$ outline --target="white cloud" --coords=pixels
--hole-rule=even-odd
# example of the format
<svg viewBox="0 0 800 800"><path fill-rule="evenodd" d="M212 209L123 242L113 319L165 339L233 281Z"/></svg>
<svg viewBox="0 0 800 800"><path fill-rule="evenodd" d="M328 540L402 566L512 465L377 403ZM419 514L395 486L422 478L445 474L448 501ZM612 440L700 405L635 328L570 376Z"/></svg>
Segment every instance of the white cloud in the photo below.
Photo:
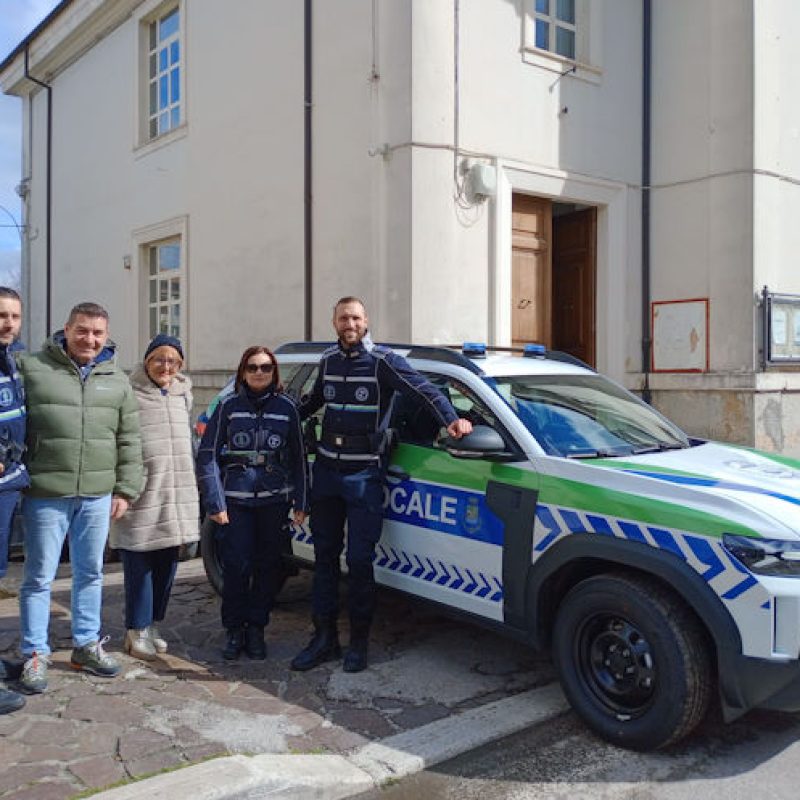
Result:
<svg viewBox="0 0 800 800"><path fill-rule="evenodd" d="M7 286L18 289L20 288L20 250L0 250L0 285Z"/></svg>

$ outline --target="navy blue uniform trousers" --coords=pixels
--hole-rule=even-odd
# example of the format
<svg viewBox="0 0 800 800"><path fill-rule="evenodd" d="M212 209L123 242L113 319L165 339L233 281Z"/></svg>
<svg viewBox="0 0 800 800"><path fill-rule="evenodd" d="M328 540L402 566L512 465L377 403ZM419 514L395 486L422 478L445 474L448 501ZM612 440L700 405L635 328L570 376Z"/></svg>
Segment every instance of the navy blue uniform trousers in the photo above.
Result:
<svg viewBox="0 0 800 800"><path fill-rule="evenodd" d="M230 523L218 527L217 531L223 576L223 592L221 610L222 625L227 629L239 628L248 625L263 627L267 626L282 572L282 554L283 526L287 523L289 507L287 503L273 503L255 506L230 503L227 509Z"/></svg>
<svg viewBox="0 0 800 800"><path fill-rule="evenodd" d="M339 613L338 588L340 573L340 559L344 544L344 527L347 522L348 609L351 623L370 625L374 610L376 593L373 569L375 546L380 538L383 519L383 471L377 464L355 472L341 472L318 457L314 464L311 499L311 528L314 542L315 558L313 593L313 611L315 616L333 618Z"/></svg>
<svg viewBox="0 0 800 800"><path fill-rule="evenodd" d="M16 491L11 491L7 492L0 492L0 578L4 577L7 571L8 563L9 540L13 518L20 492Z"/></svg>

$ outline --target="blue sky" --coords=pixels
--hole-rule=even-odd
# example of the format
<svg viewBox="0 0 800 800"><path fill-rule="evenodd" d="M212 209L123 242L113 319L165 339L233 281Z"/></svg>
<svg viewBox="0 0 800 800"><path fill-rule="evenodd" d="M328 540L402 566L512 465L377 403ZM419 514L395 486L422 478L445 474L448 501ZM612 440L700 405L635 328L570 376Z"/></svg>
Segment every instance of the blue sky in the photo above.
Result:
<svg viewBox="0 0 800 800"><path fill-rule="evenodd" d="M0 94L0 204L20 223L21 211L19 199L14 190L21 178L21 99ZM4 59L16 46L57 4L59 0L0 0L0 62ZM0 284L15 281L19 271L20 239L9 215L0 208Z"/></svg>

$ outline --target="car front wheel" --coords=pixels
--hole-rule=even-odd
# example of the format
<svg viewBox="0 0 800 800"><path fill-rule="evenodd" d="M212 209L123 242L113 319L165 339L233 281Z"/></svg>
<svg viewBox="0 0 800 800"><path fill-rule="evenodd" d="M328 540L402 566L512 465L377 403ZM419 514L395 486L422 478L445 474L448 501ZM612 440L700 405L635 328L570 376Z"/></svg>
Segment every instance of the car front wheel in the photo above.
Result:
<svg viewBox="0 0 800 800"><path fill-rule="evenodd" d="M607 574L586 579L571 589L558 608L553 637L553 654L563 689L574 709L599 736L615 744L636 750L652 750L675 742L690 732L704 717L711 699L712 673L709 647L698 620L679 598L652 579L624 574Z"/></svg>

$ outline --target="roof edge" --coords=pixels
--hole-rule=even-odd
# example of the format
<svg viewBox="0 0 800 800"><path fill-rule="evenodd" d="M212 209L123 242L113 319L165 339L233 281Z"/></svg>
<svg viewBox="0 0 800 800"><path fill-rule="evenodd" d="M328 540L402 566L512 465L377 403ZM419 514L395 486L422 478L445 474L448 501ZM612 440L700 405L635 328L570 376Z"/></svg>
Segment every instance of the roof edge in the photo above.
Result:
<svg viewBox="0 0 800 800"><path fill-rule="evenodd" d="M0 73L4 72L35 38L53 22L68 6L72 4L73 0L62 0L10 53L0 64Z"/></svg>

